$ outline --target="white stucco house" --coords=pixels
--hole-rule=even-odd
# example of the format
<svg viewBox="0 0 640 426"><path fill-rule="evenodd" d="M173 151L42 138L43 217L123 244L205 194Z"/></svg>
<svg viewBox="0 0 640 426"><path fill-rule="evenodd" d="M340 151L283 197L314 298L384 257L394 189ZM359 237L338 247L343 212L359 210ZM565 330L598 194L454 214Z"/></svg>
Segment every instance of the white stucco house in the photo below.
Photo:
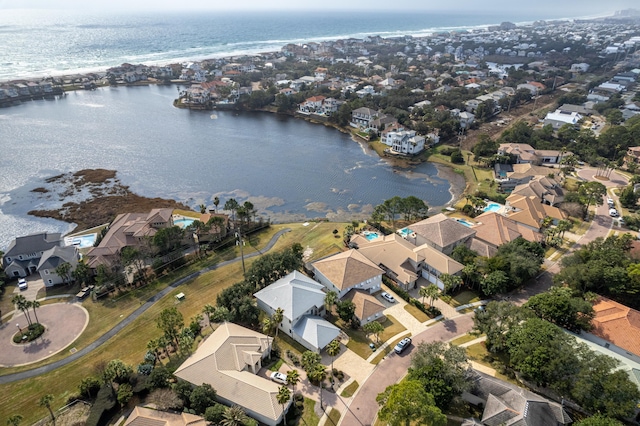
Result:
<svg viewBox="0 0 640 426"><path fill-rule="evenodd" d="M294 271L254 294L257 300L258 307L270 316L279 308L283 310L283 321L279 324L279 329L310 350L318 352L338 336L340 332L338 328L321 317L324 312L324 301L325 295L324 286L298 271Z"/></svg>

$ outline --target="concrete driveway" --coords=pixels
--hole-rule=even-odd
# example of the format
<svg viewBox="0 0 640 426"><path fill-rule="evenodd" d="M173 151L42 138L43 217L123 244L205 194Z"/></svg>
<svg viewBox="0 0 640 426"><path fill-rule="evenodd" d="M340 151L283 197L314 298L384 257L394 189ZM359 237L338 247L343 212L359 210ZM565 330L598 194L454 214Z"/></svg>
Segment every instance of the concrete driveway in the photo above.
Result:
<svg viewBox="0 0 640 426"><path fill-rule="evenodd" d="M13 292L15 294L22 294L27 300L31 301L36 300L37 295L39 290L45 287L44 282L39 275L31 275L26 278L29 287L25 290L20 290L16 285Z"/></svg>

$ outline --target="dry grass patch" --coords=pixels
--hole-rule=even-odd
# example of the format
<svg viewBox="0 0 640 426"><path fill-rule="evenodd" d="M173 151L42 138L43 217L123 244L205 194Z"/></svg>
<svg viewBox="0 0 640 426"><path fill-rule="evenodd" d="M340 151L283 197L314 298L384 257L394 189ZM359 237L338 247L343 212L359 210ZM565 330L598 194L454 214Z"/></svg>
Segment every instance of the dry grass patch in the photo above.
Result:
<svg viewBox="0 0 640 426"><path fill-rule="evenodd" d="M405 303L404 310L405 310L418 320L418 321L422 323L427 321L431 318L429 316L413 305L407 303L406 305Z"/></svg>
<svg viewBox="0 0 640 426"><path fill-rule="evenodd" d="M315 426L319 424L320 419L315 412L315 406L316 402L308 398L304 398L304 403L303 414L298 423L298 425Z"/></svg>
<svg viewBox="0 0 640 426"><path fill-rule="evenodd" d="M474 340L480 337L482 337L481 336L469 334L465 334L465 335L459 337L455 339L450 342L452 345L456 345L458 346L463 344Z"/></svg>
<svg viewBox="0 0 640 426"><path fill-rule="evenodd" d="M341 396L345 398L348 398L354 395L359 386L358 382L354 380L351 384L350 384L341 392Z"/></svg>
<svg viewBox="0 0 640 426"><path fill-rule="evenodd" d="M455 295L441 295L439 298L450 305L455 308L471 303L477 302L481 300L479 296L474 292L467 290L465 290Z"/></svg>

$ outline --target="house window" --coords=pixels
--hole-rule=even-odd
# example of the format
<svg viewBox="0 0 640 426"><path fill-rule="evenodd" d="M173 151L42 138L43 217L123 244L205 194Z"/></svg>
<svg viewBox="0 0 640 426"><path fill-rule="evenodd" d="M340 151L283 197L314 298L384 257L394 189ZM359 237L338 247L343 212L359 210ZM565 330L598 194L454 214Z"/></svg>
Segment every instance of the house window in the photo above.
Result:
<svg viewBox="0 0 640 426"><path fill-rule="evenodd" d="M50 278L48 281L49 284L53 284L52 280Z"/></svg>

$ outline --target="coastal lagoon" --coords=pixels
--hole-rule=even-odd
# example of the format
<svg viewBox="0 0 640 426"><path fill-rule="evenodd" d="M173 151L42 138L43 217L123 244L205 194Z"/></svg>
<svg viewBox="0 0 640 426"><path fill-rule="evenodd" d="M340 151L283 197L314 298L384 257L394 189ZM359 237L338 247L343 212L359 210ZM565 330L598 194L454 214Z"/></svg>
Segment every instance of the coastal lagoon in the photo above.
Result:
<svg viewBox="0 0 640 426"><path fill-rule="evenodd" d="M16 236L44 230L66 232L71 228L60 222L27 216L28 210L58 208L67 200L30 191L45 185L43 180L57 174L89 168L117 169L120 181L142 196L172 198L194 207L202 203L212 206L213 197L218 196L222 204L232 196L240 202L251 201L263 216L279 222L324 218L335 220L361 219L370 216L374 206L391 197L414 195L425 200L434 211L446 205L465 186L461 176L429 163L403 168L381 158L364 143L355 141L350 136L330 127L276 114L226 111L193 111L174 108L171 103L177 95L177 86L110 87L91 91L72 92L59 99L28 102L22 105L0 110L0 168L0 250Z"/></svg>

